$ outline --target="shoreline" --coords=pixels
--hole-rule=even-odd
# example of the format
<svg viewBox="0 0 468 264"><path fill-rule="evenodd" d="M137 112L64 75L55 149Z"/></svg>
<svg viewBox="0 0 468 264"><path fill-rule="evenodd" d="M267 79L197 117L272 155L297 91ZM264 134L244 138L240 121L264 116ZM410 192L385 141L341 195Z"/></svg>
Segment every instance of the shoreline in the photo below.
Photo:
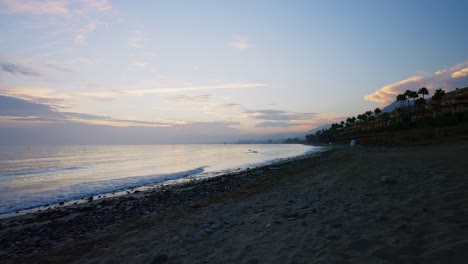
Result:
<svg viewBox="0 0 468 264"><path fill-rule="evenodd" d="M334 147L317 155L276 165L193 182L177 187L163 187L158 191L141 192L107 200L100 200L73 207L0 220L0 255L6 263L29 263L33 261L53 263L208 263L293 263L315 262L392 263L458 263L467 258L468 240L468 201L465 193L468 188L465 159L468 149L468 140L433 145L403 148Z"/></svg>
<svg viewBox="0 0 468 264"><path fill-rule="evenodd" d="M96 206L98 211L102 206L119 206L122 201L132 201L150 196L156 196L156 200L164 200L163 196L169 193L182 193L181 196L189 196L188 199L192 200L196 203L197 198L205 198L205 196L200 197L193 189L204 189L217 188L213 185L225 184L223 185L235 184L237 188L242 188L241 184L246 185L255 181L259 178L267 177L269 172L276 173L290 169L296 166L301 166L301 162L305 160L318 160L328 152L333 151L333 149L329 149L315 152L308 152L297 156L272 160L243 169L233 170L215 175L201 178L192 176L188 177L136 188L82 198L82 199L65 202L61 205L59 203L26 209L19 211L19 213L11 212L0 215L0 231L4 228L5 222L13 222L28 223L35 222L30 219L52 219L56 217L62 217L70 213L93 211L92 207ZM216 191L227 192L231 191L231 187L224 186L224 190L219 189ZM249 176L254 176L247 179L245 179Z"/></svg>
<svg viewBox="0 0 468 264"><path fill-rule="evenodd" d="M63 201L25 208L20 210L12 210L12 211L0 214L0 219L4 219L13 217L59 209L99 200L112 198L116 198L136 192L137 193L155 190L157 191L162 186L169 186L185 184L187 182L192 182L223 176L228 176L232 174L240 173L248 171L250 169L261 169L272 165L292 161L290 160L300 159L323 152L324 147L308 145L314 148L317 148L317 150L312 149L302 154L295 156L270 160L254 164L246 164L240 167L234 167L229 169L225 169L221 171L203 172L178 178L171 179L146 185L131 187L105 192L93 194L89 196ZM176 172L180 174L185 172ZM190 173L188 171L184 173Z"/></svg>

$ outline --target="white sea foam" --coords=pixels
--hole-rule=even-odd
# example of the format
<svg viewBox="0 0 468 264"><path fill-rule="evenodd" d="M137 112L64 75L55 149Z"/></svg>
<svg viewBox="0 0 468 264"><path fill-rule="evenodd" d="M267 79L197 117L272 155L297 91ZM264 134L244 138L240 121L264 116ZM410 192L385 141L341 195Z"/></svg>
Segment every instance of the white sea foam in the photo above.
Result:
<svg viewBox="0 0 468 264"><path fill-rule="evenodd" d="M72 200L78 200L83 198L131 189L181 178L198 174L204 171L204 166L196 169L169 174L161 174L138 176L107 180L88 182L76 184L64 187L60 189L50 190L12 196L1 202L0 214L38 207L50 204L55 204Z"/></svg>

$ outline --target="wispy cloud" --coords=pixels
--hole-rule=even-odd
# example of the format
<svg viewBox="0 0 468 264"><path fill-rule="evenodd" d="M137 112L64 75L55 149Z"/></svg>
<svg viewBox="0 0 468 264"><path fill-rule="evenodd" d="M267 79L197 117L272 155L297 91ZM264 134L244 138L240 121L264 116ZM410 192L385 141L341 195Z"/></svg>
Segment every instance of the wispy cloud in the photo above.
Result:
<svg viewBox="0 0 468 264"><path fill-rule="evenodd" d="M232 36L230 41L228 44L229 46L237 49L241 49L241 50L249 48L250 46L248 37L244 36Z"/></svg>
<svg viewBox="0 0 468 264"><path fill-rule="evenodd" d="M146 44L147 40L147 34L140 31L137 31L133 33L128 42L128 45L133 48L144 48Z"/></svg>
<svg viewBox="0 0 468 264"><path fill-rule="evenodd" d="M87 35L88 34L96 30L96 23L92 22L90 23L89 23L85 26L78 30L78 31L73 40L75 44L80 44L84 43L85 39Z"/></svg>
<svg viewBox="0 0 468 264"><path fill-rule="evenodd" d="M377 102L383 107L395 101L397 95L402 93L407 90L417 90L422 87L426 87L430 90L441 88L448 90L454 90L452 89L468 86L468 67L468 62L464 62L449 68L440 70L435 73L424 76L413 76L395 83L387 85L376 91L364 97L365 100Z"/></svg>
<svg viewBox="0 0 468 264"><path fill-rule="evenodd" d="M233 103L228 103L224 104L218 106L221 108L238 108L243 106L241 104Z"/></svg>
<svg viewBox="0 0 468 264"><path fill-rule="evenodd" d="M32 122L61 123L77 122L82 123L97 124L115 126L140 126L165 127L175 125L171 123L155 122L112 118L107 116L94 115L90 114L58 111L56 108L46 104L33 102L15 97L7 96L0 96L0 118L7 120L21 122Z"/></svg>
<svg viewBox="0 0 468 264"><path fill-rule="evenodd" d="M82 4L86 7L97 11L104 12L111 11L112 9L112 7L109 1L105 0L81 0Z"/></svg>
<svg viewBox="0 0 468 264"><path fill-rule="evenodd" d="M48 68L58 70L64 72L71 72L73 71L67 68L65 68L55 63L50 62L45 64L45 66Z"/></svg>
<svg viewBox="0 0 468 264"><path fill-rule="evenodd" d="M259 127L267 127L272 128L274 127L279 128L283 128L299 126L310 125L310 123L299 123L285 122L277 121L279 122L275 122L265 121L267 122L262 122L254 126Z"/></svg>
<svg viewBox="0 0 468 264"><path fill-rule="evenodd" d="M71 59L68 63L73 64L86 64L91 65L95 64L99 62L99 60L92 58L73 58L75 59Z"/></svg>
<svg viewBox="0 0 468 264"><path fill-rule="evenodd" d="M194 96L186 95L178 95L175 97L171 99L171 101L183 103L197 102L202 101L206 101L213 97L212 96L211 94L202 94L200 95L192 95Z"/></svg>
<svg viewBox="0 0 468 264"><path fill-rule="evenodd" d="M74 1L66 0L0 0L0 6L4 6L0 13L15 14L13 13L36 15L58 15L62 16L71 14L72 13L80 13L92 11L101 12L107 12L112 10L112 6L108 0L78 0ZM72 5L76 3L78 5Z"/></svg>
<svg viewBox="0 0 468 264"><path fill-rule="evenodd" d="M173 87L154 89L145 89L125 91L125 93L135 95L153 94L166 93L171 93L189 91L217 90L228 89L237 89L254 88L263 87L267 84L259 83L234 83L232 84L222 84L216 85L196 86Z"/></svg>
<svg viewBox="0 0 468 264"><path fill-rule="evenodd" d="M20 0L22 1L14 0L0 0L0 3L4 8L1 13L19 13L37 15L66 15L70 13L69 6L69 1L63 0L50 0L46 1L34 0Z"/></svg>
<svg viewBox="0 0 468 264"><path fill-rule="evenodd" d="M131 68L146 68L144 67L148 66L149 63L148 62L140 61L134 61L128 66Z"/></svg>
<svg viewBox="0 0 468 264"><path fill-rule="evenodd" d="M2 71L15 75L20 75L28 77L34 76L32 77L39 76L40 76L40 74L32 69L28 67L12 63L3 63L0 65Z"/></svg>
<svg viewBox="0 0 468 264"><path fill-rule="evenodd" d="M155 94L164 94L177 93L191 91L221 90L224 89L239 89L254 88L263 87L267 84L259 83L241 83L239 84L225 84L202 86L191 86L173 87L169 87L149 89L140 89L132 90L118 89L118 88L106 91L74 93L73 96L80 96L85 97L92 98L103 101L111 101L115 98L121 96L141 96Z"/></svg>
<svg viewBox="0 0 468 264"><path fill-rule="evenodd" d="M247 110L249 111L244 111L243 114L253 119L261 120L276 121L284 121L305 120L309 120L313 118L318 114L316 113L299 113L291 112L280 110Z"/></svg>
<svg viewBox="0 0 468 264"><path fill-rule="evenodd" d="M68 107L71 99L73 98L69 95L58 93L53 89L41 87L16 87L0 86L0 95L12 97L36 103L43 104L52 105L57 108Z"/></svg>

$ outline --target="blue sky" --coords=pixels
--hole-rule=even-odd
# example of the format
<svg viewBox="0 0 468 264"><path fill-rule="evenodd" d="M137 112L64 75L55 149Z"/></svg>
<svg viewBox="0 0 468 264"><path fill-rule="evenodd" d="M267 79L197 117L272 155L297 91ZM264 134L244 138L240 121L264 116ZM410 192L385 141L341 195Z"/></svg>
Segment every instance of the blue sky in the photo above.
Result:
<svg viewBox="0 0 468 264"><path fill-rule="evenodd" d="M32 0L24 1L0 0L0 94L4 103L0 106L0 130L20 128L29 131L50 131L80 126L85 133L103 125L110 131L132 127L130 137L138 136L138 129L153 129L158 138L169 138L176 128L198 137L197 142L215 138L229 140L242 135L303 132L326 123L335 122L391 102L400 91L426 86L431 90L439 88L450 89L468 86L468 33L466 27L467 1L172 1Z"/></svg>

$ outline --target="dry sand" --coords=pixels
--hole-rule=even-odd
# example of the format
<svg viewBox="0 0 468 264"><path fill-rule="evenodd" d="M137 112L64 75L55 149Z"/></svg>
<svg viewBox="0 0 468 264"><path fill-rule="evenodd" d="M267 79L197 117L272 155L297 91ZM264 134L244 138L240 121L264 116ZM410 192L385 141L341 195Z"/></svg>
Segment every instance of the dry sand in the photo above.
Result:
<svg viewBox="0 0 468 264"><path fill-rule="evenodd" d="M85 209L40 216L36 215L0 220L0 259L5 263L354 263L468 263L468 140L432 145L389 149L379 148L345 147L330 151L321 158L308 158L282 167L259 170L234 176L232 181L221 178L212 181L200 189L197 184L166 193L171 199L156 199L150 194L141 194L130 199L90 205ZM197 201L183 195L191 190ZM76 224L81 223L86 229L80 229ZM134 205L143 200L145 205ZM42 244L45 236L48 240Z"/></svg>

